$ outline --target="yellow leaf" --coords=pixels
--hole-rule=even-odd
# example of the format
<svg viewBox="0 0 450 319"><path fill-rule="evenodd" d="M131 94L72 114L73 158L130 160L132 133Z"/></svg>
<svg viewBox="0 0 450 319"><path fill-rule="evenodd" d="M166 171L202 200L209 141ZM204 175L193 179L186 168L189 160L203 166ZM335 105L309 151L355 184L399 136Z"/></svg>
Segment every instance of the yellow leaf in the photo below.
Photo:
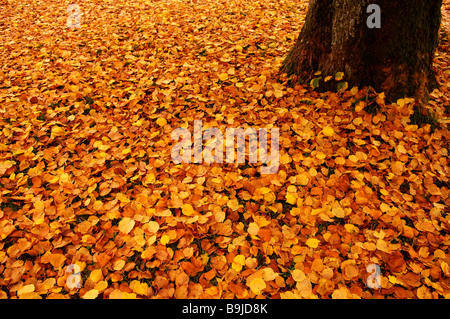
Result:
<svg viewBox="0 0 450 319"><path fill-rule="evenodd" d="M101 201L97 200L94 203L93 209L96 211L98 211L103 207L103 203Z"/></svg>
<svg viewBox="0 0 450 319"><path fill-rule="evenodd" d="M143 178L142 183L145 186L149 185L147 184L151 184L155 183L156 179L155 174L151 172L152 173L145 174L147 175Z"/></svg>
<svg viewBox="0 0 450 319"><path fill-rule="evenodd" d="M232 199L227 202L227 206L234 211L236 211L239 207L239 203L237 199L235 198L233 199Z"/></svg>
<svg viewBox="0 0 450 319"><path fill-rule="evenodd" d="M363 123L363 119L361 117L357 117L359 118L355 118L353 121L354 126L355 125L359 125Z"/></svg>
<svg viewBox="0 0 450 319"><path fill-rule="evenodd" d="M134 280L130 283L130 287L136 294L143 295L147 295L148 288L148 284L146 283L142 283L136 280Z"/></svg>
<svg viewBox="0 0 450 319"><path fill-rule="evenodd" d="M115 261L115 262L113 266L113 269L117 271L122 270L125 265L125 261L123 260L119 260Z"/></svg>
<svg viewBox="0 0 450 319"><path fill-rule="evenodd" d="M221 75L220 73L219 79L220 81L224 81L228 80L228 74L226 73L222 73Z"/></svg>
<svg viewBox="0 0 450 319"><path fill-rule="evenodd" d="M240 272L242 268L245 264L245 256L243 255L238 255L234 257L232 264L232 268L236 270L238 272Z"/></svg>
<svg viewBox="0 0 450 319"><path fill-rule="evenodd" d="M402 174L404 170L404 164L402 162L398 161L396 161L391 167L392 172L396 175L402 175Z"/></svg>
<svg viewBox="0 0 450 319"><path fill-rule="evenodd" d="M270 281L275 279L278 275L279 274L275 273L273 269L269 267L267 267L263 269L263 273L262 277L264 281Z"/></svg>
<svg viewBox="0 0 450 319"><path fill-rule="evenodd" d="M169 243L170 239L168 235L163 235L160 240L160 243L163 245L167 245L165 244Z"/></svg>
<svg viewBox="0 0 450 319"><path fill-rule="evenodd" d="M354 87L349 91L354 95L356 95L358 92L358 87Z"/></svg>
<svg viewBox="0 0 450 319"><path fill-rule="evenodd" d="M82 296L83 299L96 299L99 293L99 291L95 289L91 289Z"/></svg>
<svg viewBox="0 0 450 319"><path fill-rule="evenodd" d="M55 126L52 127L51 132L51 138L55 138L54 137L62 135L64 131L61 127L55 125Z"/></svg>
<svg viewBox="0 0 450 319"><path fill-rule="evenodd" d="M343 208L339 207L334 207L336 208L332 208L332 213L335 217L340 218L344 218L345 216L345 210Z"/></svg>
<svg viewBox="0 0 450 319"><path fill-rule="evenodd" d="M167 124L167 120L164 118L161 117L157 119L156 122L160 127L165 126Z"/></svg>
<svg viewBox="0 0 450 319"><path fill-rule="evenodd" d="M122 154L125 155L129 154L130 152L131 154L131 149L129 148L125 148L127 149L122 150Z"/></svg>
<svg viewBox="0 0 450 319"><path fill-rule="evenodd" d="M102 280L103 281L100 281L95 285L94 289L100 292L101 291L107 288L108 287L108 283L106 281Z"/></svg>
<svg viewBox="0 0 450 319"><path fill-rule="evenodd" d="M136 294L134 293L122 292L121 297L121 299L136 299Z"/></svg>
<svg viewBox="0 0 450 319"><path fill-rule="evenodd" d="M405 100L403 99L398 99L397 101L397 105L400 105L398 106L403 107L405 104Z"/></svg>
<svg viewBox="0 0 450 319"><path fill-rule="evenodd" d="M17 295L19 296L23 294L34 292L35 288L34 284L29 284L24 286L23 286L17 291Z"/></svg>
<svg viewBox="0 0 450 319"><path fill-rule="evenodd" d="M317 158L321 160L325 159L326 158L326 154L323 154L325 153L319 151L319 152L316 153L316 158Z"/></svg>
<svg viewBox="0 0 450 319"><path fill-rule="evenodd" d="M125 234L128 234L133 228L135 224L135 221L132 219L128 217L124 217L119 223L118 225L119 231L120 231Z"/></svg>
<svg viewBox="0 0 450 319"><path fill-rule="evenodd" d="M100 65L97 65L96 68L95 66L93 70L96 72L102 72L102 69Z"/></svg>
<svg viewBox="0 0 450 319"><path fill-rule="evenodd" d="M149 221L147 224L147 228L150 232L155 233L158 231L160 227L158 222L154 221Z"/></svg>
<svg viewBox="0 0 450 319"><path fill-rule="evenodd" d="M267 194L271 192L271 189L267 187L263 187L259 189L262 195Z"/></svg>
<svg viewBox="0 0 450 319"><path fill-rule="evenodd" d="M184 204L182 207L182 213L187 216L190 216L194 214L195 212L195 211L191 204Z"/></svg>
<svg viewBox="0 0 450 319"><path fill-rule="evenodd" d="M56 269L60 268L63 265L66 258L63 254L51 254L50 257L50 262L54 267Z"/></svg>
<svg viewBox="0 0 450 319"><path fill-rule="evenodd" d="M356 156L352 154L353 155L349 155L348 159L353 162L355 163L359 161L358 160L357 156Z"/></svg>
<svg viewBox="0 0 450 319"><path fill-rule="evenodd" d="M309 181L309 177L308 173L302 173L296 176L296 178L297 183L298 183L303 186L305 186L307 185Z"/></svg>
<svg viewBox="0 0 450 319"><path fill-rule="evenodd" d="M257 216L253 216L253 218L257 224L261 227L264 227L270 224L271 222L272 221L268 220L263 216L259 216L255 215Z"/></svg>
<svg viewBox="0 0 450 319"><path fill-rule="evenodd" d="M396 284L398 283L397 278L394 276L389 275L388 278L389 282L390 282L395 285Z"/></svg>
<svg viewBox="0 0 450 319"><path fill-rule="evenodd" d="M295 185L289 185L287 188L287 192L293 193L297 192L297 189Z"/></svg>
<svg viewBox="0 0 450 319"><path fill-rule="evenodd" d="M293 193L286 193L286 200L289 204L293 205L295 204L297 200L295 196L293 195L291 194Z"/></svg>
<svg viewBox="0 0 450 319"><path fill-rule="evenodd" d="M257 295L261 294L261 291L266 288L266 284L264 280L261 278L258 277L254 279L247 284L250 288L252 292L256 295Z"/></svg>
<svg viewBox="0 0 450 319"><path fill-rule="evenodd" d="M380 205L380 209L382 212L386 212L385 213L390 211L391 209L389 205L385 203L381 203Z"/></svg>
<svg viewBox="0 0 450 319"><path fill-rule="evenodd" d="M122 193L117 193L116 197L120 202L125 203L130 203L130 201L126 195Z"/></svg>
<svg viewBox="0 0 450 319"><path fill-rule="evenodd" d="M205 265L208 263L209 260L209 257L207 253L205 253L201 255L200 254L199 258L204 266Z"/></svg>
<svg viewBox="0 0 450 319"><path fill-rule="evenodd" d="M357 230L357 226L356 228L353 224L345 224L344 227L349 234L350 232L350 234Z"/></svg>
<svg viewBox="0 0 450 319"><path fill-rule="evenodd" d="M291 274L293 279L297 282L300 281L304 280L306 276L305 275L303 271L299 269L294 269Z"/></svg>
<svg viewBox="0 0 450 319"><path fill-rule="evenodd" d="M287 164L291 162L292 160L290 156L288 155L290 154L284 154L280 156L279 161L282 164Z"/></svg>
<svg viewBox="0 0 450 319"><path fill-rule="evenodd" d="M322 132L323 132L324 135L330 137L334 135L334 129L328 126L329 127L325 127Z"/></svg>
<svg viewBox="0 0 450 319"><path fill-rule="evenodd" d="M276 98L280 98L283 97L283 91L281 90L274 90L274 95Z"/></svg>
<svg viewBox="0 0 450 319"><path fill-rule="evenodd" d="M0 175L4 174L5 173L7 169L11 168L16 162L15 161L5 160L7 161L0 162Z"/></svg>
<svg viewBox="0 0 450 319"><path fill-rule="evenodd" d="M376 248L381 251L389 253L390 251L388 247L388 246L387 242L381 239L378 239L376 244Z"/></svg>
<svg viewBox="0 0 450 319"><path fill-rule="evenodd" d="M349 299L350 295L350 293L347 288L343 287L339 288L341 289L336 289L332 294L332 299Z"/></svg>
<svg viewBox="0 0 450 319"><path fill-rule="evenodd" d="M320 243L320 240L319 240L315 238L310 238L306 241L306 245L310 247L311 248L317 248L319 243Z"/></svg>
<svg viewBox="0 0 450 319"><path fill-rule="evenodd" d="M304 298L308 298L312 293L312 285L310 280L306 277L302 280L297 282L296 287L300 293L300 295Z"/></svg>
<svg viewBox="0 0 450 319"><path fill-rule="evenodd" d="M100 269L94 269L90 274L90 278L95 284L103 278L102 270Z"/></svg>
<svg viewBox="0 0 450 319"><path fill-rule="evenodd" d="M341 81L344 77L344 73L342 72L337 72L335 75L335 80L337 81Z"/></svg>
<svg viewBox="0 0 450 319"><path fill-rule="evenodd" d="M257 236L258 232L260 229L258 225L256 223L252 222L249 225L248 229L247 230L248 233L253 236Z"/></svg>
<svg viewBox="0 0 450 319"><path fill-rule="evenodd" d="M45 205L43 201L39 200L39 201L34 202L34 206L36 210L36 211L41 212L43 212L45 207Z"/></svg>
<svg viewBox="0 0 450 319"><path fill-rule="evenodd" d="M271 203L275 201L276 197L274 193L272 192L269 193L264 195L264 200L268 202L269 203Z"/></svg>
<svg viewBox="0 0 450 319"><path fill-rule="evenodd" d="M404 146L400 144L400 145L397 146L397 148L400 153L405 154L407 153L407 151Z"/></svg>

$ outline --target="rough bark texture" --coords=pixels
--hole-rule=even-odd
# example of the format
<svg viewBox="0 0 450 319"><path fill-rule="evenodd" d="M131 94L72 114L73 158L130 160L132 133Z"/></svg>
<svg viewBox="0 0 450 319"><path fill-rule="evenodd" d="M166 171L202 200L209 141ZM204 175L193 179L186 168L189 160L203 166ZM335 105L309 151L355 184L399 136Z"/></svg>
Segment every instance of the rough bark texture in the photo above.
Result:
<svg viewBox="0 0 450 319"><path fill-rule="evenodd" d="M321 71L323 76L332 75L341 71L345 73L345 79L350 85L371 86L393 99L405 96L424 97L430 88L436 86L432 65L435 49L438 43L438 34L440 25L442 0L310 0L306 21L295 45L283 63L281 71L290 74L303 75ZM371 29L367 27L367 18L371 15L366 11L369 4L378 4L381 9L381 29Z"/></svg>

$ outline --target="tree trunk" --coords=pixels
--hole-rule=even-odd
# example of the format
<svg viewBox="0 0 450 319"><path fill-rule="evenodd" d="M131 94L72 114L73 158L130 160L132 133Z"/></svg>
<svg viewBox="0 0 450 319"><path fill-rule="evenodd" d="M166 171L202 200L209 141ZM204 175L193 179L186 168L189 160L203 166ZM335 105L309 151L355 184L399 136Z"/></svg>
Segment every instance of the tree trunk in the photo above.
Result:
<svg viewBox="0 0 450 319"><path fill-rule="evenodd" d="M349 86L371 86L379 92L385 92L386 96L393 100L406 96L425 97L428 91L437 85L432 68L432 63L438 42L438 35L441 19L441 0L310 0L305 23L295 45L283 63L281 70L289 75L295 74L300 76L309 75L320 70L322 78L343 71ZM370 4L377 4L381 10L381 28L369 28L368 21L372 15L367 9Z"/></svg>

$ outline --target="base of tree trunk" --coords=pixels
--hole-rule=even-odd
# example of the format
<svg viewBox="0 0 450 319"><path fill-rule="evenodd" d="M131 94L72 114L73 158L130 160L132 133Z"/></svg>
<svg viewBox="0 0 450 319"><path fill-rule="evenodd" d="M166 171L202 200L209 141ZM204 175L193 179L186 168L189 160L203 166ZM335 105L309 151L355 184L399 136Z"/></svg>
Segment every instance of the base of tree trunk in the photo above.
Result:
<svg viewBox="0 0 450 319"><path fill-rule="evenodd" d="M386 96L392 100L405 96L426 97L429 91L438 86L432 67L435 50L437 46L441 15L442 0L370 0L310 0L306 21L295 45L283 63L281 71L289 75L310 76L317 71L321 71L321 77L333 76L338 72L344 72L346 80L350 86L371 86L379 92L385 92ZM381 28L369 28L366 21L370 15L367 11L368 4L377 4L381 9Z"/></svg>

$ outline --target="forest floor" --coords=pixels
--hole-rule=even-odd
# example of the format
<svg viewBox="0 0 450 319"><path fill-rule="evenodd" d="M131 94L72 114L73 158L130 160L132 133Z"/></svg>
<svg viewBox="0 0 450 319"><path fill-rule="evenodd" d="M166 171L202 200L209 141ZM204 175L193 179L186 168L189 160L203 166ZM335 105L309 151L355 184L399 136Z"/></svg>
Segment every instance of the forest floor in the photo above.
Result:
<svg viewBox="0 0 450 319"><path fill-rule="evenodd" d="M450 100L450 1L443 1L444 20L434 66L440 87L432 92L427 106L408 98L390 102L379 92L350 87L339 92L318 93L308 84L289 86L289 80L278 73L279 66L294 43L304 22L308 1L278 0L116 0L112 1L80 0L75 7L66 1L44 0L0 0L0 229L0 298L450 298L449 134L447 129ZM217 163L174 163L170 154L177 141L172 139L172 132L179 127L194 131L194 120L202 120L203 129L264 128L272 138L275 127L279 129L279 168L274 174L261 174L262 163Z"/></svg>

